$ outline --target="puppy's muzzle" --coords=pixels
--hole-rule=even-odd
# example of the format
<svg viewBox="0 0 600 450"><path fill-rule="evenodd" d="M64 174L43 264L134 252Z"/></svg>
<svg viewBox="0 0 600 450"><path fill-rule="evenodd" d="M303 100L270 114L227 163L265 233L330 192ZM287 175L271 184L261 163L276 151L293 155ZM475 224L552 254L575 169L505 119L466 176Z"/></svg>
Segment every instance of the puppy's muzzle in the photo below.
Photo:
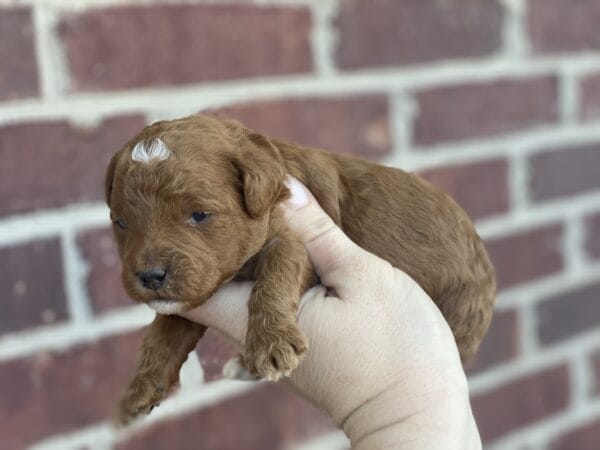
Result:
<svg viewBox="0 0 600 450"><path fill-rule="evenodd" d="M162 268L153 268L148 270L137 272L136 275L142 284L145 288L154 290L158 289L164 285L167 275L166 269Z"/></svg>

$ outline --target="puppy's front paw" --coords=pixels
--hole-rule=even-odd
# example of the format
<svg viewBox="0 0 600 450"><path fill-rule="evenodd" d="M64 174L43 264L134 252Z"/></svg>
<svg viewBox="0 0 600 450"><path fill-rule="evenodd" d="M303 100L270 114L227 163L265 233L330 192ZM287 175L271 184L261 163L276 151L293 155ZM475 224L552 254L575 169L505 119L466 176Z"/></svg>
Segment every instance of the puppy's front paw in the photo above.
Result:
<svg viewBox="0 0 600 450"><path fill-rule="evenodd" d="M261 330L249 329L246 340L246 350L243 359L244 365L250 374L275 382L285 376L289 376L298 365L301 357L308 351L308 345L306 337L294 323L279 330L275 333L271 332L267 333Z"/></svg>
<svg viewBox="0 0 600 450"><path fill-rule="evenodd" d="M146 415L150 413L154 407L158 405L169 393L169 386L164 382L157 378L150 376L137 375L130 383L125 393L122 397L113 415L113 423L117 426L125 426L141 415Z"/></svg>

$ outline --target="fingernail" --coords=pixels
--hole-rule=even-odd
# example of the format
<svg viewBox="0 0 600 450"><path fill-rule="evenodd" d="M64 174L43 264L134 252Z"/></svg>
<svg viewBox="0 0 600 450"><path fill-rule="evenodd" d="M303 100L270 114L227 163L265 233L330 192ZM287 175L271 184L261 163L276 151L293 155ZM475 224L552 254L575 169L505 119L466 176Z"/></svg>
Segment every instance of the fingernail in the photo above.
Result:
<svg viewBox="0 0 600 450"><path fill-rule="evenodd" d="M285 206L291 209L299 209L305 206L309 203L309 198L307 194L306 189L300 182L300 181L293 177L287 176L284 182L286 186L291 192L291 198L285 201Z"/></svg>

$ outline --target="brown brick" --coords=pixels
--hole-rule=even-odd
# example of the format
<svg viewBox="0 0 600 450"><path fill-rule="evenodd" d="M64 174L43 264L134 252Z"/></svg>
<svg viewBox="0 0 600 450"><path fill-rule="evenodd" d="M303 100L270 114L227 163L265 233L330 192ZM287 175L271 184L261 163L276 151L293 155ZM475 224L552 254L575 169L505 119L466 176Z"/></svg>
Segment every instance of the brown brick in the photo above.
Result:
<svg viewBox="0 0 600 450"><path fill-rule="evenodd" d="M0 432L3 448L10 449L24 448L29 444L45 437L76 429L106 419L133 371L137 350L141 342L141 334L137 332L112 337L96 342L85 343L61 352L55 351L41 352L26 358L0 362L0 384L4 387L0 398Z"/></svg>
<svg viewBox="0 0 600 450"><path fill-rule="evenodd" d="M94 311L100 313L121 307L134 305L134 303L124 291L121 281L121 264L112 232L108 227L84 232L77 237L77 242L85 259L89 265L87 284L88 291L91 298Z"/></svg>
<svg viewBox="0 0 600 450"><path fill-rule="evenodd" d="M594 74L583 78L580 82L580 117L585 120L589 120L600 119L600 74Z"/></svg>
<svg viewBox="0 0 600 450"><path fill-rule="evenodd" d="M469 374L472 374L480 372L517 357L520 352L520 341L519 320L517 312L513 310L495 313L486 336L478 352L472 360L466 363L466 368Z"/></svg>
<svg viewBox="0 0 600 450"><path fill-rule="evenodd" d="M600 329L600 282L563 293L550 298L539 304L537 308L538 316L538 332L539 340L544 344L550 344L593 329Z"/></svg>
<svg viewBox="0 0 600 450"><path fill-rule="evenodd" d="M600 3L596 0L579 0L575 1L553 0L529 0L529 7L528 22L531 45L535 53L552 53L585 50L600 50L600 33L597 25L600 20Z"/></svg>
<svg viewBox="0 0 600 450"><path fill-rule="evenodd" d="M48 240L0 249L0 297L2 305L2 312L0 316L0 333L19 330L40 325L47 325L67 319L66 299L65 297L61 249L58 240Z"/></svg>
<svg viewBox="0 0 600 450"><path fill-rule="evenodd" d="M530 171L530 194L535 201L539 201L570 196L576 194L600 189L600 142L576 147L568 147L552 151L538 153L531 158L529 163Z"/></svg>
<svg viewBox="0 0 600 450"><path fill-rule="evenodd" d="M204 373L204 381L207 382L223 379L222 372L223 365L231 358L239 352L233 344L213 330L209 328L198 344L197 351Z"/></svg>
<svg viewBox="0 0 600 450"><path fill-rule="evenodd" d="M417 144L426 146L443 142L498 135L520 131L556 122L558 117L557 96L557 79L553 76L541 76L536 78L522 79L507 79L490 82L441 87L419 92L415 95L419 110L415 123L414 139Z"/></svg>
<svg viewBox="0 0 600 450"><path fill-rule="evenodd" d="M427 170L421 173L422 176L448 193L466 210L473 219L478 219L492 215L506 212L509 208L509 197L507 181L508 164L506 160L499 159L467 164L460 166L446 167Z"/></svg>
<svg viewBox="0 0 600 450"><path fill-rule="evenodd" d="M103 183L105 170L112 155L116 151L144 126L144 119L140 116L131 116L110 119L93 128L83 128L70 125L64 122L28 123L4 126L0 130L0 215L21 212L33 209L56 207L77 201L87 201L103 199Z"/></svg>
<svg viewBox="0 0 600 450"><path fill-rule="evenodd" d="M505 288L533 280L559 272L563 267L563 256L561 250L561 241L563 237L563 225L551 225L514 234L506 237L488 240L486 246L497 272L498 288Z"/></svg>
<svg viewBox="0 0 600 450"><path fill-rule="evenodd" d="M484 442L488 442L504 435L514 430L530 425L565 409L569 403L569 373L567 365L560 365L507 383L491 391L472 398L472 405L481 436Z"/></svg>
<svg viewBox="0 0 600 450"><path fill-rule="evenodd" d="M376 66L403 65L455 58L477 57L492 54L500 48L502 40L503 9L497 0L451 0L443 2L433 2L418 0L345 0L341 4L341 10L335 24L339 34L339 43L335 57L338 66L345 69L350 69Z"/></svg>
<svg viewBox="0 0 600 450"><path fill-rule="evenodd" d="M600 420L597 420L588 422L564 433L549 443L547 450L597 450L600 442Z"/></svg>
<svg viewBox="0 0 600 450"><path fill-rule="evenodd" d="M319 98L276 100L235 105L217 110L217 115L237 119L249 127L270 135L294 141L306 145L364 156L378 157L388 153L391 149L387 98L384 96L372 95L341 98Z"/></svg>
<svg viewBox="0 0 600 450"><path fill-rule="evenodd" d="M279 450L290 447L303 439L317 435L332 426L321 412L280 385L270 383L260 387L252 392L178 418L160 423L153 427L143 430L116 446L116 450L161 450L169 448L181 450L231 450L235 449L254 450Z"/></svg>
<svg viewBox="0 0 600 450"><path fill-rule="evenodd" d="M2 35L0 42L0 88L0 100L36 96L38 92L38 78L36 58L33 35L32 15L30 8L0 8L0 28Z"/></svg>
<svg viewBox="0 0 600 450"><path fill-rule="evenodd" d="M310 42L311 14L306 8L259 7L248 5L207 5L175 4L166 5L114 7L103 9L95 9L79 14L72 14L64 18L59 27L59 33L64 42L75 90L121 89L136 87L181 84L206 81L308 72L313 68Z"/></svg>

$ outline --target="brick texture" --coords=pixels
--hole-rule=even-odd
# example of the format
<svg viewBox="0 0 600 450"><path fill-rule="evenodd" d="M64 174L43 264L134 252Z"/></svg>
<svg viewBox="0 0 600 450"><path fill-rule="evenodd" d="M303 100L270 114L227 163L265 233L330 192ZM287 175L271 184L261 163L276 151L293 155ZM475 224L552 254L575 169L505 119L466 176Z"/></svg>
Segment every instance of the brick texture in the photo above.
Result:
<svg viewBox="0 0 600 450"><path fill-rule="evenodd" d="M125 88L189 83L216 80L309 72L312 68L310 41L311 17L308 10L300 8L257 7L249 5L177 5L163 5L93 9L87 12L66 16L59 26L59 33L64 43L73 81L72 90L120 89Z"/></svg>
<svg viewBox="0 0 600 450"><path fill-rule="evenodd" d="M2 312L0 316L0 334L41 325L48 325L67 319L66 300L65 296L61 249L58 240L38 241L23 245L4 248L0 250L0 300L2 304Z"/></svg>
<svg viewBox="0 0 600 450"><path fill-rule="evenodd" d="M21 449L45 436L79 428L107 418L134 369L136 352L141 342L141 333L114 336L97 342L83 344L61 352L41 352L27 358L0 362L0 383L3 387L3 393L0 397L0 433L3 437L0 449Z"/></svg>
<svg viewBox="0 0 600 450"><path fill-rule="evenodd" d="M593 386L593 394L596 396L600 396L600 349L591 355L590 360L590 364L594 381Z"/></svg>
<svg viewBox="0 0 600 450"><path fill-rule="evenodd" d="M2 30L2 38L0 42L0 82L0 100L37 96L38 92L38 79L31 10L27 8L19 8L9 9L0 7L0 30Z"/></svg>
<svg viewBox="0 0 600 450"><path fill-rule="evenodd" d="M203 337L199 342L197 349L197 353L203 368L205 382L208 382L223 379L222 373L222 369L225 363L239 352L233 344L213 330L209 328Z"/></svg>
<svg viewBox="0 0 600 450"><path fill-rule="evenodd" d="M77 242L85 259L89 266L87 285L93 308L96 313L103 313L121 307L133 305L135 303L126 295L121 282L121 264L111 230L106 228L83 232L77 238Z"/></svg>
<svg viewBox="0 0 600 450"><path fill-rule="evenodd" d="M488 240L486 246L497 272L498 288L507 288L559 272L563 267L563 256L560 249L563 236L563 228L559 224L526 231L506 237Z"/></svg>
<svg viewBox="0 0 600 450"><path fill-rule="evenodd" d="M594 420L563 434L559 437L553 440L548 446L548 450L598 450L598 438L600 427L600 420Z"/></svg>
<svg viewBox="0 0 600 450"><path fill-rule="evenodd" d="M593 329L600 329L600 282L588 286L557 295L541 303L538 307L538 332L539 340L544 344L554 343Z"/></svg>
<svg viewBox="0 0 600 450"><path fill-rule="evenodd" d="M460 140L505 134L556 122L558 116L557 109L557 79L551 75L525 79L505 79L487 83L467 84L429 89L415 93L419 111L414 126L414 139L417 144L425 146L447 141Z"/></svg>
<svg viewBox="0 0 600 450"><path fill-rule="evenodd" d="M578 0L574 1L552 0L529 0L529 7L528 22L531 45L534 51L538 53L552 53L585 50L595 50L600 49L600 36L597 25L600 20L600 3L596 0Z"/></svg>
<svg viewBox="0 0 600 450"><path fill-rule="evenodd" d="M185 416L165 422L148 430L144 430L116 447L116 450L160 450L168 448L175 448L179 450L196 450L200 447L204 450L230 450L243 448L245 450L279 450L290 447L307 436L313 436L330 428L331 424L322 413L303 400L276 384L267 384L248 394L225 401L217 407L209 407ZM232 428L225 432L217 432L231 423Z"/></svg>
<svg viewBox="0 0 600 450"><path fill-rule="evenodd" d="M496 312L493 317L490 327L478 352L472 360L468 362L465 366L469 374L477 373L486 370L517 357L520 352L520 341L519 320L517 312L514 310L508 311Z"/></svg>
<svg viewBox="0 0 600 450"><path fill-rule="evenodd" d="M586 236L585 239L585 249L588 256L589 257L596 260L600 259L600 213L596 213L598 214L594 214L587 216L584 223L585 225L585 231Z"/></svg>
<svg viewBox="0 0 600 450"><path fill-rule="evenodd" d="M453 58L476 57L492 54L501 47L503 12L497 0L453 0L442 2L426 2L419 0L411 0L399 2L395 0L346 0L341 3L341 10L335 24L339 34L339 41L335 58L339 68L350 69L368 67L412 64Z"/></svg>
<svg viewBox="0 0 600 450"><path fill-rule="evenodd" d="M451 195L469 214L473 219L477 219L506 212L509 208L509 197L507 181L508 165L506 160L491 160L477 163L473 163L457 166L432 169L421 172L420 175Z"/></svg>
<svg viewBox="0 0 600 450"><path fill-rule="evenodd" d="M218 110L213 112L220 116L237 119L249 127L275 137L280 137L310 146L318 147L341 152L376 158L384 155L391 150L391 140L388 120L388 104L385 96L357 96L346 98L307 98L260 102L236 105Z"/></svg>
<svg viewBox="0 0 600 450"><path fill-rule="evenodd" d="M3 162L0 166L0 215L26 211L43 207L47 208L61 206L71 202L97 200L102 199L104 175L110 156L144 126L144 120L139 115L106 120L96 127L88 128L76 127L63 122L42 122L11 125L0 128L0 158ZM27 170L20 169L27 166Z"/></svg>
<svg viewBox="0 0 600 450"><path fill-rule="evenodd" d="M581 146L576 146L540 153L533 156L530 161L530 195L536 201L540 201L564 197L594 190L600 190L600 142Z"/></svg>
<svg viewBox="0 0 600 450"><path fill-rule="evenodd" d="M559 412L567 407L569 402L569 374L567 365L561 365L512 381L484 394L472 398L472 405L482 439L487 443L507 433L532 424Z"/></svg>
<svg viewBox="0 0 600 450"><path fill-rule="evenodd" d="M594 74L583 78L580 82L580 87L579 85L581 102L580 109L580 117L585 120L600 119L600 74Z"/></svg>

